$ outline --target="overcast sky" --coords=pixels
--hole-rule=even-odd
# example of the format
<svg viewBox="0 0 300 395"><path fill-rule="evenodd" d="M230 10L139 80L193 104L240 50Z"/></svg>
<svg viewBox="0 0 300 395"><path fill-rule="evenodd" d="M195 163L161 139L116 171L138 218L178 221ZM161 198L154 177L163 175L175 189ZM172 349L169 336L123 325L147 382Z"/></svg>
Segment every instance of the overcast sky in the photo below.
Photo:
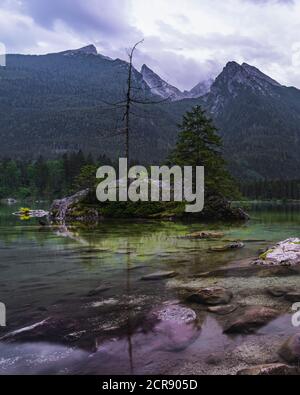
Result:
<svg viewBox="0 0 300 395"><path fill-rule="evenodd" d="M283 84L300 87L300 0L135 0L0 0L0 41L5 44L9 53L41 54L76 48L92 43L96 45L99 52L112 57L126 59L126 48L142 38L146 40L140 48L136 58L136 68L145 63L169 82L183 89L190 89L200 81L217 75L228 61L246 62L256 66Z"/></svg>

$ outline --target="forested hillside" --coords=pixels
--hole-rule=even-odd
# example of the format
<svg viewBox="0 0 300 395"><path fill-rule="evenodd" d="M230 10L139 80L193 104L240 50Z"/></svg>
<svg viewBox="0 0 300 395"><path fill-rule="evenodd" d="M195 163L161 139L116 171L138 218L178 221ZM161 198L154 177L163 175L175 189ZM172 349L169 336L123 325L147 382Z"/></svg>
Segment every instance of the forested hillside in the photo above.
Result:
<svg viewBox="0 0 300 395"><path fill-rule="evenodd" d="M7 55L7 67L0 67L0 141L2 158L25 159L36 159L41 155L47 159L55 159L66 153L82 151L87 154L91 153L94 158L104 154L112 159L125 155L123 110L120 106L120 101L124 100L128 74L128 63L120 59L112 60L96 53L91 45L87 50L67 51L62 53L39 56ZM131 137L130 142L131 158L143 164L155 164L163 162L174 145L177 137L179 123L183 114L199 103L215 121L223 140L225 158L233 175L242 180L298 179L300 140L300 90L284 87L252 66L230 62L212 84L209 92L197 99L169 100L154 93L137 70L133 69L133 89L136 101L131 114Z"/></svg>

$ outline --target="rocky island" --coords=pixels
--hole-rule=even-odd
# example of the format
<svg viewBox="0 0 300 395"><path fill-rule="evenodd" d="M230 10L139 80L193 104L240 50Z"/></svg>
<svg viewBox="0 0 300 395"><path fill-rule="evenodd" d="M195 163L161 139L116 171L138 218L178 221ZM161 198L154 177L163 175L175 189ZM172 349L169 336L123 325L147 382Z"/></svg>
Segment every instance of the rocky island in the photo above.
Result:
<svg viewBox="0 0 300 395"><path fill-rule="evenodd" d="M86 189L68 197L54 201L50 209L50 220L54 222L63 222L70 223L74 222L95 223L102 219L114 218L139 219L164 219L168 220L185 219L210 220L241 221L245 221L250 218L242 209L233 207L229 201L220 196L210 196L207 200L203 211L196 214L185 213L184 207L184 203L169 202L171 203L159 202L155 203L149 202L139 202L135 203L129 202L115 202L99 203L96 199L94 191L90 189Z"/></svg>

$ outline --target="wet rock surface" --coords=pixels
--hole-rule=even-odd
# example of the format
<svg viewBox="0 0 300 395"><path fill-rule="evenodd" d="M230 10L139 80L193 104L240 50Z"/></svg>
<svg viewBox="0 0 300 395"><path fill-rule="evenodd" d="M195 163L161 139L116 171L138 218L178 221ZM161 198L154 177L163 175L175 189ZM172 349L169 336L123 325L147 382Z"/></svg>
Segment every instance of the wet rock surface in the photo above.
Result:
<svg viewBox="0 0 300 395"><path fill-rule="evenodd" d="M198 290L187 297L187 302L213 306L222 305L227 305L232 300L233 296L231 292L224 288L220 287L209 287L207 288L203 288Z"/></svg>
<svg viewBox="0 0 300 395"><path fill-rule="evenodd" d="M248 368L240 370L237 374L237 375L244 376L251 376L253 375L258 376L279 375L300 375L300 369L299 369L295 367L279 363L275 363L273 364L268 364L255 366Z"/></svg>
<svg viewBox="0 0 300 395"><path fill-rule="evenodd" d="M270 322L280 315L280 311L273 309L261 306L253 306L247 308L235 318L229 321L227 326L224 331L224 333L231 334L238 334L240 333L245 334L252 333Z"/></svg>
<svg viewBox="0 0 300 395"><path fill-rule="evenodd" d="M112 288L111 286L107 284L104 284L90 291L87 295L88 297L92 297L100 295L104 293Z"/></svg>
<svg viewBox="0 0 300 395"><path fill-rule="evenodd" d="M185 237L187 239L194 239L198 240L209 239L216 239L224 237L224 233L220 232L202 231L198 231L200 232L195 232L190 234Z"/></svg>
<svg viewBox="0 0 300 395"><path fill-rule="evenodd" d="M231 243L221 247L210 248L208 251L209 252L226 252L235 250L242 249L245 247L245 244L241 242L234 242L236 243Z"/></svg>
<svg viewBox="0 0 300 395"><path fill-rule="evenodd" d="M194 322L197 320L197 316L194 310L191 309L184 306L174 304L171 304L153 311L152 313L154 317L155 317L160 321L165 321L178 323L183 324L189 324Z"/></svg>
<svg viewBox="0 0 300 395"><path fill-rule="evenodd" d="M59 200L55 200L52 204L50 210L50 220L56 223L62 223L75 221L91 223L96 223L99 219L99 212L95 209L83 206L82 209L78 209L78 204L84 202L91 192L88 188L79 192L73 195Z"/></svg>
<svg viewBox="0 0 300 395"><path fill-rule="evenodd" d="M282 297L288 294L288 293L292 292L292 290L291 288L281 287L275 287L267 290L267 293L271 296L277 298Z"/></svg>
<svg viewBox="0 0 300 395"><path fill-rule="evenodd" d="M155 281L167 279L172 278L177 276L177 273L173 271L160 271L162 272L157 272L147 275L144 276L140 279L143 281Z"/></svg>
<svg viewBox="0 0 300 395"><path fill-rule="evenodd" d="M56 340L62 339L71 331L75 330L77 325L78 325L76 321L77 320L56 318L52 317L49 317L41 321L32 323L32 324L18 329L10 332L0 338L0 341L10 342L14 342L46 341Z"/></svg>
<svg viewBox="0 0 300 395"><path fill-rule="evenodd" d="M168 351L179 351L185 349L197 339L200 333L201 327L194 310L181 305L167 305L152 311L149 316L148 319L157 321L152 330L156 338L156 339L153 343L153 348Z"/></svg>
<svg viewBox="0 0 300 395"><path fill-rule="evenodd" d="M300 264L300 238L291 238L280 242L273 247L269 249L264 253L260 255L259 259L253 262L258 265L269 266L279 265L286 266L294 266Z"/></svg>
<svg viewBox="0 0 300 395"><path fill-rule="evenodd" d="M237 310L238 306L232 305L225 305L223 306L218 306L210 307L206 310L209 312L217 315L224 316L232 313Z"/></svg>
<svg viewBox="0 0 300 395"><path fill-rule="evenodd" d="M278 352L279 356L289 363L299 363L300 361L300 333L299 333L290 337L281 347Z"/></svg>

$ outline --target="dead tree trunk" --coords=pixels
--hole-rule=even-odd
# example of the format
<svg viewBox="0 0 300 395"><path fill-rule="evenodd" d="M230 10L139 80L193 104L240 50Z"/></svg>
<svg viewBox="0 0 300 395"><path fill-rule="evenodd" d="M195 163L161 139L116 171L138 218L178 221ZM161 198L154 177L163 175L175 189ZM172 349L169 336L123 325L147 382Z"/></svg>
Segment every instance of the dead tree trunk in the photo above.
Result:
<svg viewBox="0 0 300 395"><path fill-rule="evenodd" d="M129 164L130 162L130 119L131 107L133 102L132 93L132 79L133 61L134 53L138 45L142 43L144 41L142 40L137 43L134 46L131 50L128 55L129 57L129 66L128 71L127 88L126 97L125 112L124 116L125 126L125 147L126 157Z"/></svg>

